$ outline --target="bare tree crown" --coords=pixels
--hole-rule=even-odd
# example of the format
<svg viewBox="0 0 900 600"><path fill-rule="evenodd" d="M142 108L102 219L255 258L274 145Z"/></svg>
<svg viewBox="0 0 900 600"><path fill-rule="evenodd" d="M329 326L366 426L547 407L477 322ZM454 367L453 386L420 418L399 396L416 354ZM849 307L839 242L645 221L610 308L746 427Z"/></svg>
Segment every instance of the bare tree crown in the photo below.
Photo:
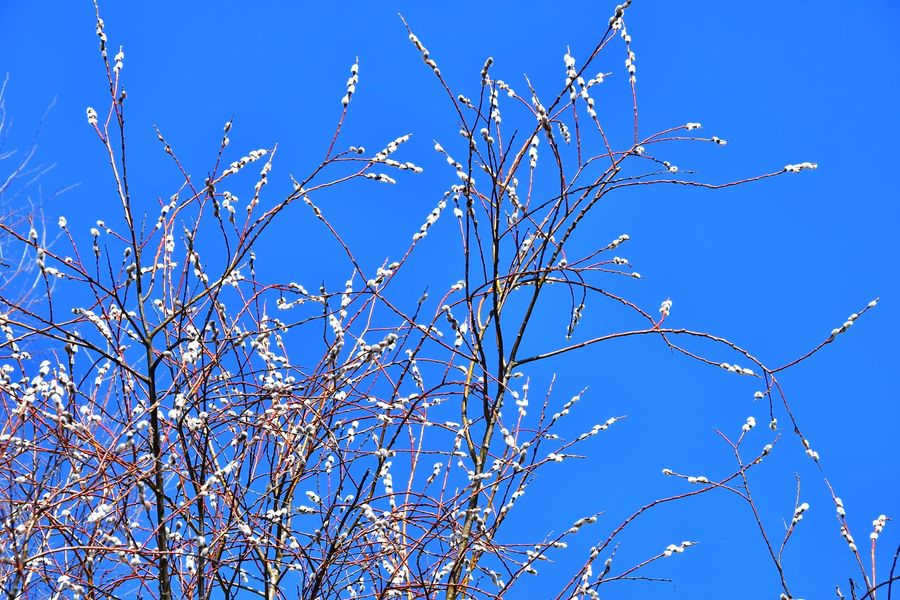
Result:
<svg viewBox="0 0 900 600"><path fill-rule="evenodd" d="M564 560L572 573L556 598L599 598L606 583L642 578L648 565L691 550L695 540L660 540L658 551L632 564L615 560L631 523L656 507L719 491L738 498L757 527L780 583L781 598L793 598L784 552L809 507L800 490L783 532L759 514L750 476L778 445L820 459L786 400L777 376L845 334L876 302L861 307L817 346L786 365L765 365L748 349L718 335L667 325L678 304L667 298L647 309L618 291L641 277L625 256L629 234L597 242L585 222L609 194L625 188L667 185L720 189L816 169L813 162L798 162L725 183L709 183L663 158L671 144L727 144L692 121L648 135L638 127L637 60L627 22L630 1L616 7L595 47L563 55L559 89L540 95L527 79L515 84L496 78L494 61L486 59L475 88L459 95L421 39L408 26L409 40L443 91L461 137L433 145L448 167L445 187L400 256L370 271L328 216L335 210L317 199L353 180L388 186L423 171L404 151L410 135L400 135L376 150L344 144L344 121L362 81L359 61L349 66L336 128L321 162L293 180L292 192L278 197L268 186L277 148L236 151L230 144L233 122L225 123L217 153L204 177L189 173L162 130L158 142L183 180L150 210L132 198L125 131L124 49L110 43L98 7L96 29L108 83L107 103L86 109L86 119L108 161L119 215L86 231L73 231L66 220L26 227L0 226L21 248L39 278L40 302L23 302L1 293L0 396L0 586L7 598L447 598L503 598L538 574L544 560ZM531 380L549 360L631 336L661 342L673 351L758 384L757 400L768 404L770 433L754 436L755 417L720 432L735 459L733 471L714 476L663 470L684 483L681 493L636 506L632 515L611 527L589 513L561 532L504 530L508 517L543 468L577 458L583 442L617 426L624 415L600 415L572 438L557 432L583 394L562 398ZM336 287L305 281L271 281L257 275L256 245L290 205L299 205L329 233L345 256L346 283ZM396 282L435 226L456 232L456 246L446 250L455 283L446 289L425 289L418 298L398 297ZM839 496L833 496L840 532L859 564L860 597L871 597L895 579L875 573L875 543L888 519L882 514L873 525L870 553L855 542ZM608 79L617 78L632 99L627 140L607 135L599 99ZM584 311L604 301L625 309L632 318L599 331L580 328ZM613 74L598 69L600 54L622 57L625 71ZM565 551L574 536L596 539L586 557ZM555 338L540 334L562 306L566 307Z"/></svg>

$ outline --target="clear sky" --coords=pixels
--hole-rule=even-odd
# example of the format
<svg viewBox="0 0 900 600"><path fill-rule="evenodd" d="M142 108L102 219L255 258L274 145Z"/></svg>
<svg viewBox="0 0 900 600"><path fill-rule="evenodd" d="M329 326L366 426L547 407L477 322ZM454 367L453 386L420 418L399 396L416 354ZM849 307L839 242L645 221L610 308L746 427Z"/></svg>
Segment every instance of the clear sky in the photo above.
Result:
<svg viewBox="0 0 900 600"><path fill-rule="evenodd" d="M822 471L806 458L798 440L787 431L775 456L758 471L755 490L771 528L791 518L799 473L803 500L812 505L785 554L793 590L806 599L833 597L834 586L858 575L838 528L823 474L843 498L855 536L866 544L872 520L881 513L900 518L896 341L900 337L897 166L890 144L900 136L900 3L883 1L667 2L635 0L626 17L637 58L642 133L695 121L729 142L724 149L705 145L674 148L670 160L714 182L778 170L787 163L816 161L818 170L717 192L659 187L610 199L594 223L601 244L624 232L632 237L626 255L645 277L626 292L648 311L672 297L670 324L721 334L751 349L769 365L782 364L813 347L876 296L881 302L833 345L780 378L799 420L822 459ZM328 199L351 244L370 247L372 265L401 250L454 174L432 152L433 139L457 142L455 116L433 77L409 43L397 13L401 12L430 50L457 93L477 93L481 64L491 55L494 75L520 87L526 73L538 89L556 90L564 79L563 53L584 56L606 28L614 3L478 2L243 2L199 1L105 2L102 8L112 49L124 44L128 118L136 196L149 204L171 193L179 178L160 151L151 126L157 124L196 176L203 176L216 150L223 123L234 114L236 148L280 147L271 179L286 189L288 172L305 173L321 159L338 114L349 66L358 56L361 78L343 141L377 148L403 133L414 133L403 158L422 164L427 173L386 189L367 186ZM585 549L639 505L687 487L660 474L662 467L712 476L731 468L730 455L713 428L734 434L749 415L766 424L766 406L753 402L754 384L672 354L654 339L617 343L553 363L561 399L588 385L577 419L590 422L624 414L629 418L591 442L589 458L545 471L545 479L530 488L515 526L535 534L566 529L575 518L603 510L604 516L570 548L580 565ZM102 150L85 120L86 106L106 106L105 85L96 43L93 8L87 0L5 0L0 7L0 71L8 73L7 112L15 120L5 147L27 147L47 106L57 99L38 135L38 160L56 165L39 183L45 199L64 186L79 185L44 205L49 224L65 213L72 227L86 228L116 205ZM605 588L607 598L778 598L777 580L746 506L722 493L653 513L625 537L617 559L626 564L688 538L702 543L646 572L675 583L633 582ZM291 255L291 266L311 282L328 276L332 259L319 247L321 231L299 211L267 250ZM567 570L564 553L533 586L533 598L548 594ZM900 536L891 522L881 540L881 572L885 574ZM421 265L441 259L441 248L424 244ZM772 439L767 428L754 430L759 447ZM609 68L620 77L624 69L617 57ZM436 270L423 267L419 288Z"/></svg>

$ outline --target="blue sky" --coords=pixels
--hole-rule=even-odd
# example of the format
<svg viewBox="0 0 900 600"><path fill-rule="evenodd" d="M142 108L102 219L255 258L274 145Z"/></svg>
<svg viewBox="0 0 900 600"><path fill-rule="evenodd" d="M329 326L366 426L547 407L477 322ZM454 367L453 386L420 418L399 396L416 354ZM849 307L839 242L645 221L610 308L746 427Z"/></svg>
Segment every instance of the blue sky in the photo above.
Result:
<svg viewBox="0 0 900 600"><path fill-rule="evenodd" d="M730 143L724 148L704 145L673 148L669 160L714 182L776 170L786 164L814 160L818 170L715 192L657 187L612 198L591 223L603 243L626 231L632 238L626 255L645 277L622 291L651 311L667 296L675 301L669 324L728 336L774 366L804 353L876 296L881 303L829 348L780 378L799 420L824 461L821 473L787 431L777 453L759 471L755 489L771 527L792 515L797 472L811 509L789 547L786 562L798 597L823 598L856 574L821 477L825 475L843 498L857 539L865 539L879 513L900 516L896 424L900 419L893 343L900 335L895 236L900 221L891 141L900 135L900 5L882 0L855 5L836 1L771 3L698 1L686 3L635 1L626 18L637 56L641 127L644 134L694 120ZM361 80L345 130L345 143L377 147L404 133L414 133L403 155L427 168L424 176L402 178L396 187L357 186L326 200L352 246L369 248L370 267L402 250L453 175L432 152L433 140L458 140L452 109L403 31L399 11L431 51L457 93L476 93L485 56L495 57L494 75L520 87L526 72L539 91L560 87L565 48L581 58L604 31L614 4L575 2L557 10L545 3L371 3L199 2L107 3L102 7L112 48L123 44L135 194L149 205L179 182L157 143L151 125L158 125L190 169L202 176L213 158L224 121L235 115L234 148L280 147L271 179L286 190L288 172L303 173L320 160L337 118L349 66L358 56ZM591 422L626 413L629 419L592 442L589 459L551 469L528 493L517 526L559 531L588 512L606 512L573 557L638 505L685 487L658 474L663 466L686 472L722 473L730 467L729 454L712 429L735 433L750 414L765 424L766 407L751 400L755 385L673 355L654 340L634 340L605 346L549 365L558 374L560 398L589 385L577 417ZM48 104L57 99L38 136L38 160L57 165L39 184L44 198L67 185L80 184L43 207L50 223L60 214L84 229L115 205L102 151L85 121L85 107L105 105L104 76L96 48L93 8L88 1L9 1L0 8L0 71L8 72L7 109L15 123L6 146L25 148ZM687 538L701 545L654 567L648 575L674 578L675 584L637 582L608 587L608 598L776 598L778 584L746 507L722 494L663 510L638 523L619 551L624 564ZM333 264L314 222L298 210L263 251L289 253L310 282L328 276ZM424 244L418 286L430 281L443 249ZM535 594L548 593L566 568L565 557L536 582ZM893 522L881 539L882 573L900 538ZM772 437L760 426L758 446ZM603 326L603 312L585 322ZM622 75L618 57L609 68Z"/></svg>

